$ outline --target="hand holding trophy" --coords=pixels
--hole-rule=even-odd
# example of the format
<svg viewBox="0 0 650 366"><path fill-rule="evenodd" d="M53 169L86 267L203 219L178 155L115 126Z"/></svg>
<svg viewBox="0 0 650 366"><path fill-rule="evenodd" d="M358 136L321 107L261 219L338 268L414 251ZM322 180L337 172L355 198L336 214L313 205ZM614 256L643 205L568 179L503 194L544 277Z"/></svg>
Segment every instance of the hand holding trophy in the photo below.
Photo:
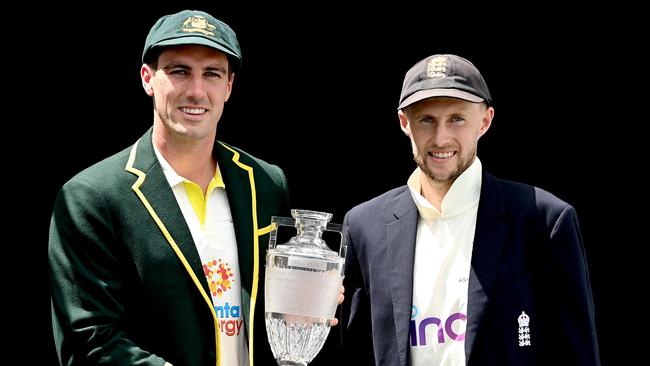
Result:
<svg viewBox="0 0 650 366"><path fill-rule="evenodd" d="M265 322L270 345L278 365L307 365L321 349L330 331L331 321L334 317L343 277L346 246L344 230L341 225L328 223L333 214L323 212L293 209L291 213L294 219L273 216L271 221L275 228L270 232L269 247L266 258L265 301ZM331 231L341 234L341 245L338 253L330 249L321 237L324 231ZM284 244L276 245L278 226L296 227L297 235Z"/></svg>

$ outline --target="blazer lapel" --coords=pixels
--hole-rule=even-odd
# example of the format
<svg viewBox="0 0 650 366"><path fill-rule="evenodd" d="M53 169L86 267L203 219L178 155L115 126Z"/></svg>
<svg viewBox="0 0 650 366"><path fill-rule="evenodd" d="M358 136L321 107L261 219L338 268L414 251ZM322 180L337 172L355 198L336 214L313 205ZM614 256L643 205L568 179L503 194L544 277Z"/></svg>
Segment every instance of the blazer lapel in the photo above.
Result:
<svg viewBox="0 0 650 366"><path fill-rule="evenodd" d="M498 268L501 256L506 240L508 225L505 219L505 207L501 187L494 177L484 171L482 180L481 195L479 204L471 264L471 268L468 293L468 315L465 340L466 359L470 360L470 356L483 315L486 308Z"/></svg>
<svg viewBox="0 0 650 366"><path fill-rule="evenodd" d="M415 251L415 245L418 217L418 212L408 189L406 189L398 201L393 213L395 220L386 225L386 234L389 257L387 261L390 272L389 278L392 298L394 317L395 333L400 364L406 365L409 343L409 323L411 315L413 278L413 267Z"/></svg>
<svg viewBox="0 0 650 366"><path fill-rule="evenodd" d="M245 319L249 319L250 313L250 303L253 291L254 274L252 269L254 268L254 228L252 204L251 182L248 171L244 168L253 169L237 160L234 151L217 142L215 148L215 153L223 179L225 184L236 236L242 291L242 301Z"/></svg>
<svg viewBox="0 0 650 366"><path fill-rule="evenodd" d="M154 152L150 129L134 146L126 169L138 177L133 189L145 206L163 234L173 247L172 241L180 251L177 255L183 264L187 263L186 271L203 291L202 296L212 307L209 288L196 247L183 215Z"/></svg>

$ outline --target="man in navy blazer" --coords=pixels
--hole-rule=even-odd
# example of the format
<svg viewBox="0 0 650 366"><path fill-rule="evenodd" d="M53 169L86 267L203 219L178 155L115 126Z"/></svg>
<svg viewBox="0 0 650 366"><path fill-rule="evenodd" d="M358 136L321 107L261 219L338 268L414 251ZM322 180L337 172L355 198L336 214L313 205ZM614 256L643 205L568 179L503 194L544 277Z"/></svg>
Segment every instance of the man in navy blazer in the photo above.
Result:
<svg viewBox="0 0 650 366"><path fill-rule="evenodd" d="M410 138L417 167L404 185L349 210L344 221L348 228L348 251L344 284L348 295L343 305L343 345L347 352L377 365L547 365L553 362L569 365L600 365L593 302L584 248L576 214L572 206L540 188L496 178L484 170L476 154L478 141L490 127L494 114L490 93L481 74L471 62L454 55L432 55L417 63L406 73L397 113L403 132Z"/></svg>

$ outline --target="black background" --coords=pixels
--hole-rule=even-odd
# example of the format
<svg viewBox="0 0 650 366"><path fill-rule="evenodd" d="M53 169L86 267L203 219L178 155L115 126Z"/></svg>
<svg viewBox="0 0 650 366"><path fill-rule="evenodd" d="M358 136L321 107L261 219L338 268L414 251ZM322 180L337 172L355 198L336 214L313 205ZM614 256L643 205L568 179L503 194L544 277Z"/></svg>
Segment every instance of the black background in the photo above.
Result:
<svg viewBox="0 0 650 366"><path fill-rule="evenodd" d="M218 128L219 138L283 168L289 183L293 207L332 212L339 224L348 209L389 189L403 185L414 168L409 142L400 130L395 110L404 74L418 60L435 53L456 53L471 60L481 71L491 91L496 111L492 127L479 143L479 155L484 167L497 176L532 184L552 192L577 208L585 242L595 299L602 364L619 364L625 357L636 358L626 350L638 340L632 333L648 320L639 314L634 283L639 275L634 259L639 259L648 240L633 233L642 220L629 210L644 210L641 175L642 124L647 123L643 97L630 91L644 78L639 48L643 47L635 9L590 8L572 9L556 5L483 9L469 4L446 5L434 3L415 7L401 4L350 9L345 5L311 3L292 7L274 3L233 5L210 2L186 2L180 6L109 6L40 8L29 13L41 35L37 42L23 42L19 55L28 61L20 69L28 81L16 99L30 100L18 124L23 133L37 138L23 141L25 148L15 152L29 176L36 201L28 200L33 245L28 246L30 259L37 257L35 269L20 272L29 285L18 285L17 297L36 297L37 310L12 320L19 321L13 339L30 358L42 358L42 364L54 364L46 275L47 232L53 200L60 186L81 169L132 144L152 123L152 103L141 87L139 75L141 50L148 30L159 16L188 8L203 9L229 24L237 33L243 53L243 66L235 81L234 90ZM36 143L36 157L24 150Z"/></svg>

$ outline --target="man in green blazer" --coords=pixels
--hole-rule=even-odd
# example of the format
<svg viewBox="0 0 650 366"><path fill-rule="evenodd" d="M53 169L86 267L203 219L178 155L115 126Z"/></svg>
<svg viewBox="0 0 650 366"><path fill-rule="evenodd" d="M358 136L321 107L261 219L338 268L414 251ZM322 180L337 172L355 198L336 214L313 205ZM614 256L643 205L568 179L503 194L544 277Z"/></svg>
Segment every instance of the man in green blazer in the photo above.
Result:
<svg viewBox="0 0 650 366"><path fill-rule="evenodd" d="M241 61L241 53L236 36L230 27L205 12L187 10L163 17L153 26L145 42L141 75L143 87L153 100L153 127L130 147L82 171L63 186L54 205L49 238L49 275L51 288L54 336L60 363L67 365L255 365L270 365L274 363L266 337L264 322L264 257L272 215L288 215L288 189L282 170L216 139L217 124L232 90L233 80Z"/></svg>

